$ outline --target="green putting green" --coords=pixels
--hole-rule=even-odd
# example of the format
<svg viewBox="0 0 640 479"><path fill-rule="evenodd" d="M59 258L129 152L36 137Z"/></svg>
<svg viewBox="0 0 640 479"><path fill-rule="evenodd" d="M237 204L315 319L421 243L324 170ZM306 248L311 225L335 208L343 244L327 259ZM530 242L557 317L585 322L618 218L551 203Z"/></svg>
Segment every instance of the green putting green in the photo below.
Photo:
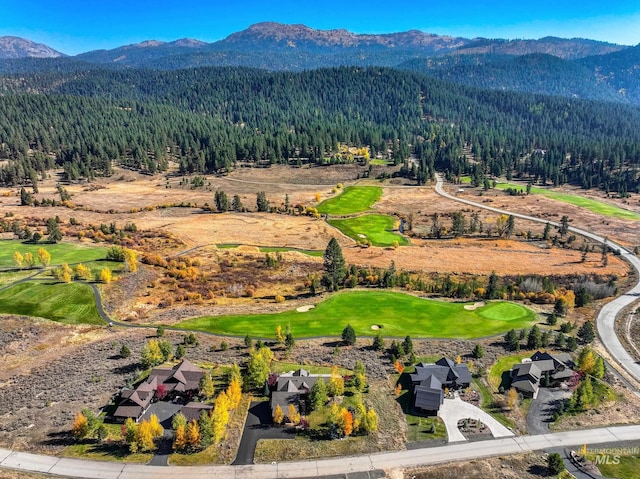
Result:
<svg viewBox="0 0 640 479"><path fill-rule="evenodd" d="M46 318L55 321L71 324L104 324L98 313L92 289L89 285L80 283L54 283L33 281L21 283L0 292L0 313L12 314Z"/></svg>
<svg viewBox="0 0 640 479"><path fill-rule="evenodd" d="M346 235L358 241L370 240L372 245L384 247L389 246L394 246L396 242L401 246L407 245L409 243L406 237L392 231L395 221L393 217L386 215L371 215L365 215L352 218L342 219L331 219L327 222L338 229Z"/></svg>
<svg viewBox="0 0 640 479"><path fill-rule="evenodd" d="M16 266L13 260L13 255L17 250L23 255L28 252L32 253L37 263L38 259L37 253L39 248L43 248L49 252L51 256L51 265L59 265L65 263L71 263L86 262L101 259L106 257L106 249L102 247L87 246L70 243L44 244L24 244L20 241L16 240L2 240L0 243L0 268L13 268Z"/></svg>
<svg viewBox="0 0 640 479"><path fill-rule="evenodd" d="M633 211L627 210L607 203L577 195L562 193L544 188L531 187L531 194L540 194L551 199L571 204L605 216L613 217L621 219L636 220L640 220L640 214ZM507 183L500 183L495 187L502 189L512 188L526 193L526 185Z"/></svg>
<svg viewBox="0 0 640 479"><path fill-rule="evenodd" d="M335 294L317 304L310 311L300 312L293 310L270 314L214 316L195 318L179 323L179 327L216 333L243 336L247 334L256 337L273 337L277 326L290 327L294 337L339 336L347 323L352 324L358 336L373 336L379 332L386 336L403 337L407 335L426 338L474 338L500 334L509 330L527 327L536 318L533 311L514 303L492 302L473 310L465 309L465 304L425 299L403 293L380 291L348 291Z"/></svg>
<svg viewBox="0 0 640 479"><path fill-rule="evenodd" d="M322 214L337 215L342 215L353 214L366 211L382 196L382 188L375 186L350 186L345 188L343 192L338 196L326 200L319 204L317 208L318 212Z"/></svg>

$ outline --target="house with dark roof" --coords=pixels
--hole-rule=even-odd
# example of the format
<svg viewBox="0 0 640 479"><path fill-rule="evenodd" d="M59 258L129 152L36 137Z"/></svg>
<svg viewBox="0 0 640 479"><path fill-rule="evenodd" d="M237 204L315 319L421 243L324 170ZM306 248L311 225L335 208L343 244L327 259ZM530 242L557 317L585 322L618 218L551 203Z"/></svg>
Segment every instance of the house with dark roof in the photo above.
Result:
<svg viewBox="0 0 640 479"><path fill-rule="evenodd" d="M557 384L572 377L574 373L572 369L574 365L572 358L568 353L552 353L537 351L528 359L523 360L520 364L514 365L511 370L511 386L515 388L528 397L536 398L542 383L546 385Z"/></svg>
<svg viewBox="0 0 640 479"><path fill-rule="evenodd" d="M144 414L155 397L159 387L163 386L167 398L179 395L192 395L198 393L200 382L204 374L203 370L199 368L189 361L185 359L171 368L154 368L146 380L141 383L134 389L123 389L120 394L120 401L112 416L115 420L123 421L130 417L137 422Z"/></svg>
<svg viewBox="0 0 640 479"><path fill-rule="evenodd" d="M309 409L306 402L310 391L314 384L320 379L327 381L332 376L329 374L312 374L302 368L297 370L279 375L270 397L270 407L272 415L278 405L286 415L289 405L292 404L300 414L306 414Z"/></svg>
<svg viewBox="0 0 640 479"><path fill-rule="evenodd" d="M414 407L421 410L431 412L437 412L443 403L444 397L444 388L452 390L463 389L469 386L472 379L471 374L466 364L458 364L448 358L444 357L433 364L420 363L416 365L415 372L410 375L413 387L413 395Z"/></svg>
<svg viewBox="0 0 640 479"><path fill-rule="evenodd" d="M185 405L179 411L184 415L188 423L194 420L198 421L203 410L209 413L213 410L213 405L200 402L191 401Z"/></svg>

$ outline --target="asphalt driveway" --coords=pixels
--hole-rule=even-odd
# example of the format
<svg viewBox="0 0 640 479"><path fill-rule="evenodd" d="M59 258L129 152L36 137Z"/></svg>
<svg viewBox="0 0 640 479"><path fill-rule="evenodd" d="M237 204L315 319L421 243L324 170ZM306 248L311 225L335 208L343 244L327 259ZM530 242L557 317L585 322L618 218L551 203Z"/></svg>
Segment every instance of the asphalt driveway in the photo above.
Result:
<svg viewBox="0 0 640 479"><path fill-rule="evenodd" d="M233 465L245 465L254 464L254 456L257 443L260 439L295 439L295 430L274 426L272 422L271 412L268 401L261 402L252 402L249 409L241 441L239 446L237 455Z"/></svg>
<svg viewBox="0 0 640 479"><path fill-rule="evenodd" d="M532 400L530 406L526 419L528 431L529 435L541 434L545 434L549 433L549 425L552 421L554 411L558 406L559 402L570 397L571 392L560 388L550 388L540 387L537 398Z"/></svg>

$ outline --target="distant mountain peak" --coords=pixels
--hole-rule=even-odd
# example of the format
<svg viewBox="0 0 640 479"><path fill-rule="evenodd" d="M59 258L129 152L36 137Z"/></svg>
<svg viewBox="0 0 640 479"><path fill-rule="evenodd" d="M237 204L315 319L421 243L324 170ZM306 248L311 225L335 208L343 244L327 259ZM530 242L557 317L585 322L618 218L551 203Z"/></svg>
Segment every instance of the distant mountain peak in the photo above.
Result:
<svg viewBox="0 0 640 479"><path fill-rule="evenodd" d="M146 48L149 47L156 47L161 46L166 44L165 42L154 40L147 40L133 45L131 46L138 47Z"/></svg>
<svg viewBox="0 0 640 479"><path fill-rule="evenodd" d="M57 58L65 55L43 44L34 42L23 38L12 36L2 36L0 39L0 59L36 58Z"/></svg>

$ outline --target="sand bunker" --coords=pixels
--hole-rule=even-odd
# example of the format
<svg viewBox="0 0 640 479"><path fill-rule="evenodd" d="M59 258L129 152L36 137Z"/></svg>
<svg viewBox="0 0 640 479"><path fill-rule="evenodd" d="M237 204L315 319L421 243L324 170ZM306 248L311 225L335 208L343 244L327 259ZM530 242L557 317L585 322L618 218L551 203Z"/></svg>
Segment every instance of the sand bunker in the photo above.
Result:
<svg viewBox="0 0 640 479"><path fill-rule="evenodd" d="M305 306L301 306L296 309L297 312L307 312L316 307L313 305L303 305Z"/></svg>
<svg viewBox="0 0 640 479"><path fill-rule="evenodd" d="M483 302L477 302L472 305L465 305L463 309L468 310L472 311L481 307L485 306L485 303Z"/></svg>

